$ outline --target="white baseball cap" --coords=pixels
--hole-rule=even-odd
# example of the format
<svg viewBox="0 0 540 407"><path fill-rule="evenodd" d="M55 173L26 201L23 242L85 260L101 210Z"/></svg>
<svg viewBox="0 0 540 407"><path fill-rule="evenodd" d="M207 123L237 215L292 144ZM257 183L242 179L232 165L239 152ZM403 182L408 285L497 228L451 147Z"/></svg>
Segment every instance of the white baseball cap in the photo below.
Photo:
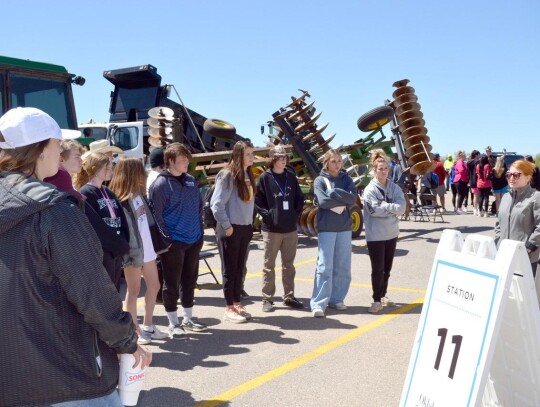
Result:
<svg viewBox="0 0 540 407"><path fill-rule="evenodd" d="M67 130L61 129L54 119L40 109L28 107L17 107L6 112L0 119L0 131L5 141L0 143L0 149L13 149L26 146L50 139L72 139L80 137L81 133L77 130Z"/></svg>

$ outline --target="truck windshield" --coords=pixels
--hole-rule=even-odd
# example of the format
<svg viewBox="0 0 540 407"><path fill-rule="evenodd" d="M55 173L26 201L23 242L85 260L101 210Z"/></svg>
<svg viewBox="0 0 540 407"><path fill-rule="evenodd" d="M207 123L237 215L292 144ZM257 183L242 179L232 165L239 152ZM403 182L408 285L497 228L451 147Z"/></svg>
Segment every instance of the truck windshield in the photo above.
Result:
<svg viewBox="0 0 540 407"><path fill-rule="evenodd" d="M24 107L33 107L41 109L45 111L56 120L61 128L70 128L71 118L70 106L70 101L66 83L52 79L46 79L16 75L10 76L10 91L11 105L13 108L21 106Z"/></svg>
<svg viewBox="0 0 540 407"><path fill-rule="evenodd" d="M115 111L116 113L123 112L129 113L131 109L143 110L152 108L152 107L156 106L156 101L158 88L154 86L155 87L139 88L118 88L118 97L116 102Z"/></svg>

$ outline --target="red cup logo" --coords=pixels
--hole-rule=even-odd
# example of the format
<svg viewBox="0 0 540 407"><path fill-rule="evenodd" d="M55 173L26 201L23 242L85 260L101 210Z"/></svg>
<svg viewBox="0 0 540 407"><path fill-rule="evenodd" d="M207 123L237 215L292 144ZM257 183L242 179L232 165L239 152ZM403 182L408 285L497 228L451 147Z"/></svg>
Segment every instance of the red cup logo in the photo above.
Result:
<svg viewBox="0 0 540 407"><path fill-rule="evenodd" d="M129 372L125 373L125 377L126 375L125 385L128 386L134 383L144 380L145 374L145 372L136 373L132 372Z"/></svg>

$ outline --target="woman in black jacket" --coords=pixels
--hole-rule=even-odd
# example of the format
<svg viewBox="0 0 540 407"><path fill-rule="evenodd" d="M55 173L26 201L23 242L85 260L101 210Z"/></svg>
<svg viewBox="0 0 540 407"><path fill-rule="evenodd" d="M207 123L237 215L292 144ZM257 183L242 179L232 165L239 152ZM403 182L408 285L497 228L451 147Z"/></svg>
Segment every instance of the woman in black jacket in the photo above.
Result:
<svg viewBox="0 0 540 407"><path fill-rule="evenodd" d="M1 372L0 377L0 405L4 407L35 405L52 405L69 401L76 403L84 401L93 405L122 406L116 391L119 374L117 353L134 353L137 366L142 361L143 367L151 362L151 354L137 346L134 327L129 313L122 311L122 304L101 263L101 250L97 237L71 195L60 191L42 180L56 174L59 165L60 139L78 137L78 133L64 134L52 118L40 110L32 108L15 108L0 118L0 300L3 307L10 311L0 313L0 326L9 328L9 335L4 335L0 345Z"/></svg>
<svg viewBox="0 0 540 407"><path fill-rule="evenodd" d="M88 217L97 233L102 235L101 240L103 251L103 264L119 292L122 269L122 257L129 253L129 229L126 217L119 201L115 194L103 184L111 179L113 173L112 160L108 155L96 151L85 158L82 171L74 177L75 188L86 197L86 204L100 216L101 222L90 212Z"/></svg>

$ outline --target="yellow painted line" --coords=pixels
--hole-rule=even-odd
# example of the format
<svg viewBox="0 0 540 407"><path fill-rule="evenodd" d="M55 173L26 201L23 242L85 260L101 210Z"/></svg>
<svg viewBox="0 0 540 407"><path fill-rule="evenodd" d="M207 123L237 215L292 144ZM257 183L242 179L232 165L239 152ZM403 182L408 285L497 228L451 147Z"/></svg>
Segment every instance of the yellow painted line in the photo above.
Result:
<svg viewBox="0 0 540 407"><path fill-rule="evenodd" d="M427 291L424 289L414 289L410 288L394 287L389 286L388 289L390 291L415 292L413 293L424 293ZM353 287L369 288L369 289L373 288L371 284L351 283L350 286ZM313 279L295 277L295 282L298 281L309 282L313 282Z"/></svg>
<svg viewBox="0 0 540 407"><path fill-rule="evenodd" d="M304 365L313 360L335 349L384 324L389 322L398 316L411 310L424 303L424 298L422 297L407 305L381 317L370 323L354 330L343 336L320 347L278 367L268 372L214 397L196 404L197 407L215 407L229 402L233 399L285 374Z"/></svg>

